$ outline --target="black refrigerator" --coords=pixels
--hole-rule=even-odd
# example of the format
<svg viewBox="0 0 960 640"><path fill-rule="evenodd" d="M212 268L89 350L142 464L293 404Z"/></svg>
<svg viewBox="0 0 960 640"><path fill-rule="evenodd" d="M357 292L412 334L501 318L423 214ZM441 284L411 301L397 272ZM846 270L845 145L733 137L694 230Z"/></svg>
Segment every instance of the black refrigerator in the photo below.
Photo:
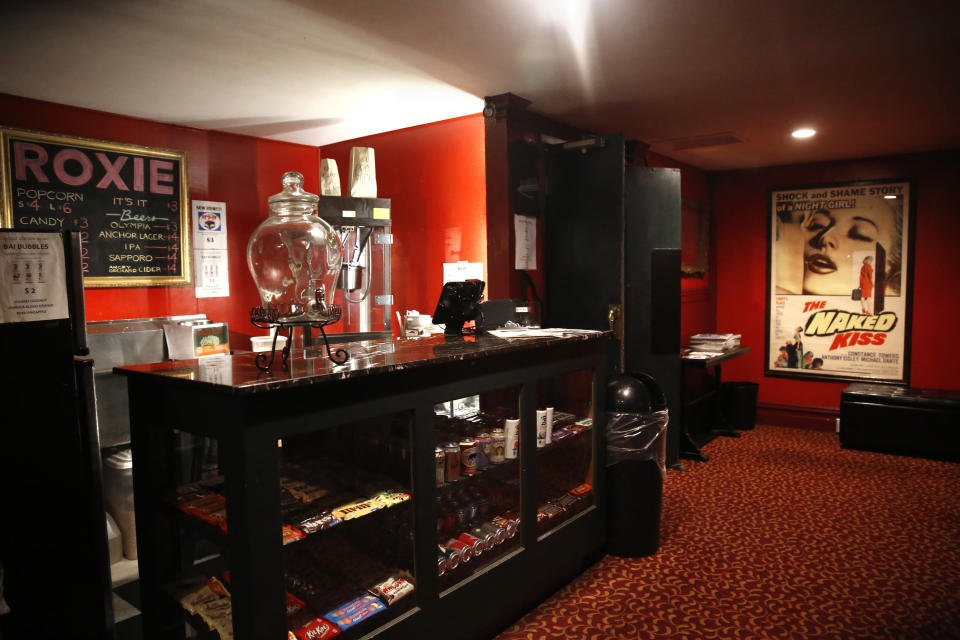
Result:
<svg viewBox="0 0 960 640"><path fill-rule="evenodd" d="M3 593L11 611L0 618L3 640L23 638L111 638L114 634L109 560L94 389L93 362L88 356L79 234L0 229L0 386L2 390L0 440L0 557L4 572Z"/></svg>
<svg viewBox="0 0 960 640"><path fill-rule="evenodd" d="M627 165L625 140L620 134L593 139L593 144L555 145L546 154L547 189L545 226L546 296L545 322L548 326L615 330L619 351L607 360L618 364L621 372L649 374L656 380L666 397L670 417L667 435L667 464L674 465L678 460L681 439L685 437L682 426L681 385L681 186L679 169Z"/></svg>

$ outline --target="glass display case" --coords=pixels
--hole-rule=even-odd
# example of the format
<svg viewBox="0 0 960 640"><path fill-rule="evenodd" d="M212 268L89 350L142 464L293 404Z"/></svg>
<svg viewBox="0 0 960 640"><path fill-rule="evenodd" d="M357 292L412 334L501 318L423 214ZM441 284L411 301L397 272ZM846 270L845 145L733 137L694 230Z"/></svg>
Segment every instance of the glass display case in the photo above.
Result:
<svg viewBox="0 0 960 640"><path fill-rule="evenodd" d="M483 569L519 546L521 487L519 452L519 409L520 387L514 386L492 391L435 405L434 429L435 443L434 448L437 526L437 567L441 588L448 588Z"/></svg>
<svg viewBox="0 0 960 640"><path fill-rule="evenodd" d="M603 512L592 470L601 467L599 433L583 424L597 413L605 334L591 333L572 338L498 339L488 336L357 342L349 368L323 359L292 359L289 369L257 370L252 353L224 357L211 375L206 361L178 361L118 368L128 379L135 467L134 476L144 635L148 638L371 638L429 637L442 623L445 638L489 638L600 556L603 543ZM536 421L539 406L554 406L555 434L571 432L538 449ZM537 521L544 505L558 504L564 511L544 524ZM475 603L496 600L496 607L478 607ZM468 620L470 624L446 625L450 619Z"/></svg>
<svg viewBox="0 0 960 640"><path fill-rule="evenodd" d="M288 631L298 638L324 638L324 627L337 635L349 629L357 637L411 609L415 590L414 533L410 452L413 414L408 411L352 422L276 441L279 476L275 492L279 496L285 612ZM179 572L163 581L162 590L182 607L189 630L199 633L213 632L224 638L233 637L232 574L226 544L229 535L226 482L229 466L222 466L219 440L174 430L170 434L174 450L170 488L160 493L167 511L182 530Z"/></svg>
<svg viewBox="0 0 960 640"><path fill-rule="evenodd" d="M539 381L537 387L536 434L537 515L536 519L538 534L543 534L559 526L572 516L594 504L594 483L593 402L591 382L593 371L581 370Z"/></svg>

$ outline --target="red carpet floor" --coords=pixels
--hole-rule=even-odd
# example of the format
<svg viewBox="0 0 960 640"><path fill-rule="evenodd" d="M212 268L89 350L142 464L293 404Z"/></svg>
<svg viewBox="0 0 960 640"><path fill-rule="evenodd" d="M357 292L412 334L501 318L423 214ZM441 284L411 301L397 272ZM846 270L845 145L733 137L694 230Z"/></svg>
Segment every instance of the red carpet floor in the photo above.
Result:
<svg viewBox="0 0 960 640"><path fill-rule="evenodd" d="M755 640L960 639L960 464L840 449L836 434L761 425L738 439L718 438L704 448L710 462L686 462L686 472L669 471L665 485L660 551L652 557L631 560L607 556L558 593L498 636L496 640L745 639Z"/></svg>

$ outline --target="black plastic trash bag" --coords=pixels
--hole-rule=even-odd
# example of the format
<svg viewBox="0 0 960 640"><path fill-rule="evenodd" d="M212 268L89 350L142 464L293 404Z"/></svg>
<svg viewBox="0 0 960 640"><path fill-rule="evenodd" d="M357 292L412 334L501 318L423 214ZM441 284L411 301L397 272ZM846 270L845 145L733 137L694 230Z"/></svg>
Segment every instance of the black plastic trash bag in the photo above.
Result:
<svg viewBox="0 0 960 640"><path fill-rule="evenodd" d="M666 431L669 420L665 397L653 378L643 373L614 378L608 385L608 419L606 428L607 450L606 484L607 500L607 549L610 554L622 557L641 557L651 555L658 550L662 494L662 486L666 476Z"/></svg>

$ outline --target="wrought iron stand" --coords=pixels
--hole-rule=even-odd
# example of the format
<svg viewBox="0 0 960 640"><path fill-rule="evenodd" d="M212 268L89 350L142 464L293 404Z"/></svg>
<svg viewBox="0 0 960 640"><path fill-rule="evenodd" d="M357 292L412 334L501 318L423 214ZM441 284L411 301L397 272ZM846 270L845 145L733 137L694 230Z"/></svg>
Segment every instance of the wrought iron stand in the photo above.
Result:
<svg viewBox="0 0 960 640"><path fill-rule="evenodd" d="M287 341L281 352L282 365L285 369L289 368L289 360L293 339L293 327L303 327L305 331L314 328L320 329L328 356L334 364L343 365L349 360L349 353L343 349L332 350L327 336L323 327L334 324L340 320L342 312L340 305L330 305L330 317L326 320L321 321L311 320L288 320L284 318L301 315L298 309L285 310L279 307L266 307L260 306L251 308L251 323L260 329L273 329L273 338L269 357L265 352L257 354L256 365L262 371L268 371L272 366L275 358L277 338L281 331L286 331Z"/></svg>

